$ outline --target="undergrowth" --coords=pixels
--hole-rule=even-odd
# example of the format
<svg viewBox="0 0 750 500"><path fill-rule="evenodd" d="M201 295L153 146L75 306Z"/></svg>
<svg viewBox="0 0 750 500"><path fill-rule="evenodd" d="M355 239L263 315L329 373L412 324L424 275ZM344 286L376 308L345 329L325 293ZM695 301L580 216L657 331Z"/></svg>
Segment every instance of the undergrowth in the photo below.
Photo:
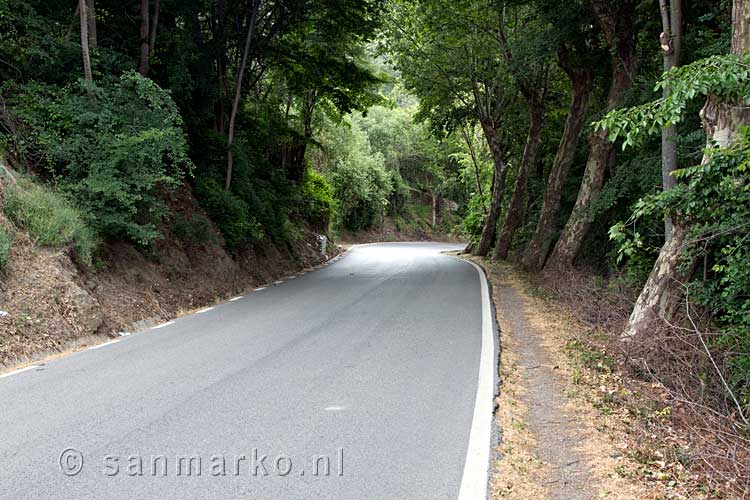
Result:
<svg viewBox="0 0 750 500"><path fill-rule="evenodd" d="M62 247L71 245L79 259L85 264L90 265L99 242L96 233L86 224L82 215L64 196L34 182L27 178L21 178L16 185L8 188L5 193L3 207L3 211L15 225L27 231L37 245L48 247ZM0 255L2 252L2 237L0 237Z"/></svg>

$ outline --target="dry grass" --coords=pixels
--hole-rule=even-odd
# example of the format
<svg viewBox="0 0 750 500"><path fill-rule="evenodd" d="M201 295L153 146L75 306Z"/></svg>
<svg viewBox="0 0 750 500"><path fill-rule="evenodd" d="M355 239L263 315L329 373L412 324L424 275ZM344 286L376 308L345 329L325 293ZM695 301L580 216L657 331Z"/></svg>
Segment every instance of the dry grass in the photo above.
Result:
<svg viewBox="0 0 750 500"><path fill-rule="evenodd" d="M538 445L534 435L529 428L527 422L528 407L526 403L526 389L519 376L519 361L515 346L515 337L504 335L501 370L502 390L496 401L498 409L496 413L497 425L502 431L502 437L498 452L502 458L494 464L490 482L490 490L494 498L513 500L539 499L549 497L546 485L548 475L543 463L534 452ZM510 330L503 326L504 321L498 310L498 319L504 332Z"/></svg>
<svg viewBox="0 0 750 500"><path fill-rule="evenodd" d="M609 334L622 319L618 311L627 311L628 295L621 293L605 293L598 289L588 289L594 305L586 304L578 311L571 305L586 300L586 293L568 283L569 297L576 296L572 301L559 299L554 286L543 288L543 283L508 264L481 261L494 287L510 286L522 296L524 313L530 324L541 336L541 348L555 364L557 379L567 398L564 411L576 415L575 431L581 442L575 449L583 456L599 497L616 499L731 498L730 494L720 494L716 485L710 486L705 477L695 473L691 445L682 428L675 421L675 410L669 395L661 384L651 383L631 377L622 362L620 354L608 348ZM496 304L503 337L502 367L505 378L499 402L498 423L504 428L502 449L511 449L496 466L492 487L496 498L555 498L553 485L545 484L545 464L526 465L534 462L534 449L545 444L536 442L534 434L524 427L526 393L540 388L523 386L517 374L518 361L512 331L504 322L502 304ZM515 496L519 484L528 489Z"/></svg>

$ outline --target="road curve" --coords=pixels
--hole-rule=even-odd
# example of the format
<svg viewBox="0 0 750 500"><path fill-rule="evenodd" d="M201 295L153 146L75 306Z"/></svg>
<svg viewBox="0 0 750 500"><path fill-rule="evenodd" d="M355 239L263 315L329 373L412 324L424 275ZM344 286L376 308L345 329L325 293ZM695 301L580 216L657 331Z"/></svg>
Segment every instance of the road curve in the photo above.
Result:
<svg viewBox="0 0 750 500"><path fill-rule="evenodd" d="M456 499L459 495L474 414L482 339L483 308L479 274L472 265L439 253L458 246L430 243L360 245L327 267L175 321L167 326L134 335L97 349L78 352L30 370L0 379L0 498L19 500L143 499L178 500Z"/></svg>

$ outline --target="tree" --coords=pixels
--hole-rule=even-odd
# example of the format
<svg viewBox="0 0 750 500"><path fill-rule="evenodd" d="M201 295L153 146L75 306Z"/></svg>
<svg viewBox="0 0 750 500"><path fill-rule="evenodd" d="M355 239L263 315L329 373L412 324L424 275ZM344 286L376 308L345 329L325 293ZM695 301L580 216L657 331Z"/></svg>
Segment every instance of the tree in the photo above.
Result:
<svg viewBox="0 0 750 500"><path fill-rule="evenodd" d="M305 1L297 13L299 21L281 42L280 49L284 55L278 70L285 82L294 114L295 128L285 152L288 178L295 183L301 182L305 172L305 159L308 145L312 140L314 111L321 106L330 113L346 114L356 110L363 110L382 101L377 94L377 86L382 83L367 62L367 56L362 40L370 40L374 37L384 5L378 0L326 0L322 1Z"/></svg>
<svg viewBox="0 0 750 500"><path fill-rule="evenodd" d="M541 141L541 134L545 119L547 97L549 81L549 52L546 44L536 42L549 36L545 29L537 26L534 13L526 6L513 16L516 25L512 33L523 33L517 40L513 40L515 47L511 48L506 32L504 16L501 16L498 30L505 62L510 67L513 78L525 101L529 120L527 135L511 199L506 211L501 230L494 249L492 259L497 260L507 258L515 232L523 220L529 172L536 163ZM528 43L529 39L534 40L530 47Z"/></svg>
<svg viewBox="0 0 750 500"><path fill-rule="evenodd" d="M652 327L654 320L670 316L682 292L679 269L682 253L687 241L690 229L683 221L673 217L671 238L666 241L637 300L624 333L625 338L646 334ZM744 96L732 95L732 92L719 92L715 80L716 74L700 75L712 82L706 89L708 97L700 113L702 123L708 139L707 146L701 164L706 165L712 161L712 156L717 149L730 147L738 140L741 128L750 125L750 108L744 105ZM732 31L731 54L739 56L746 55L750 49L750 3L744 0L734 0L732 10ZM666 123L679 120L679 116L670 116Z"/></svg>
<svg viewBox="0 0 750 500"><path fill-rule="evenodd" d="M89 47L88 18L86 0L79 0L80 37L85 80L89 82L93 81L92 71Z"/></svg>
<svg viewBox="0 0 750 500"><path fill-rule="evenodd" d="M665 72L679 65L682 51L682 0L660 0L659 3L662 22L662 32L660 38L663 60L663 68ZM665 190L674 187L675 180L672 174L678 167L677 145L676 140L677 133L675 124L667 124L662 129L662 185ZM665 217L665 241L670 240L672 229L672 223L669 217ZM670 87L666 85L663 89L663 97L668 98L670 94Z"/></svg>
<svg viewBox="0 0 750 500"><path fill-rule="evenodd" d="M707 140L700 166L677 170L672 174L689 180L690 186L679 184L636 203L634 216L638 218L659 209L673 220L672 237L662 245L657 259L631 314L624 336L628 338L645 334L657 320L672 317L684 289L684 283L690 279L698 241L692 241L695 236L706 241L701 252L705 252L710 240L738 231L742 232L742 241L746 240L746 228L731 228L732 221L723 221L725 226L712 235L716 226L716 214L742 213L744 209L727 208L733 197L744 204L744 193L732 195L733 190L745 190L746 182L737 174L746 170L747 148L746 126L750 123L750 109L746 105L750 76L747 71L750 46L750 5L741 0L735 0L732 7L731 52L727 55L711 56L665 72L656 89L670 88L669 95L639 106L611 111L596 127L608 132L610 140L623 139L623 147L632 147L641 144L643 136L656 133L666 125L677 124L681 121L689 103L697 96L706 95L706 101L700 112L701 121ZM623 243L620 250L622 255L631 254L644 244L635 233L633 241ZM622 223L611 229L611 239L625 241ZM738 250L722 250L722 260ZM728 278L721 284L731 284L734 278ZM724 273L720 265L714 272Z"/></svg>
<svg viewBox="0 0 750 500"><path fill-rule="evenodd" d="M595 16L612 54L611 63L612 69L611 80L605 108L609 111L619 105L623 95L632 85L638 65L636 45L638 31L636 24L636 0L592 0L592 6ZM572 265L591 226L588 210L601 191L608 167L614 160L614 149L604 130L598 130L591 133L589 137L590 151L574 208L558 240L546 265L550 267L568 267Z"/></svg>
<svg viewBox="0 0 750 500"><path fill-rule="evenodd" d="M155 0L154 14L150 22L149 50L149 56L153 57L155 51L155 47L158 25L160 10L160 0ZM92 3L95 0L91 0Z"/></svg>
<svg viewBox="0 0 750 500"><path fill-rule="evenodd" d="M149 0L140 0L140 15L141 19L140 26L140 56L138 68L138 72L143 76L147 76L149 69L149 55L150 51L149 42L149 10L150 12Z"/></svg>
<svg viewBox="0 0 750 500"><path fill-rule="evenodd" d="M503 143L502 128L507 114L517 99L517 91L505 59L496 55L502 53L504 47L496 25L504 16L503 6L495 2L483 1L470 2L424 0L416 2L401 2L396 4L389 39L391 50L407 87L420 98L420 118L429 120L440 132L453 131L463 123L479 123L492 156L494 167L491 200L480 238L474 250L475 255L487 255L494 240L504 192L507 172L506 148Z"/></svg>
<svg viewBox="0 0 750 500"><path fill-rule="evenodd" d="M231 186L233 166L233 156L232 147L234 139L237 114L239 109L241 97L242 85L243 80L254 29L260 4L260 0L253 0L252 6L248 22L247 31L244 47L242 53L242 59L237 76L237 81L235 87L235 93L230 116L229 126L227 140L227 163L225 181L225 190L229 191Z"/></svg>
<svg viewBox="0 0 750 500"><path fill-rule="evenodd" d="M574 2L566 4L564 9L557 1L540 0L537 4L545 19L555 27L554 35L557 42L557 65L563 71L570 81L571 95L565 124L547 180L540 212L532 237L523 253L522 262L527 269L537 271L542 269L554 239L565 182L574 160L581 132L585 124L590 99L594 90L595 68L602 66L604 57L601 49L595 49L600 32L591 9Z"/></svg>
<svg viewBox="0 0 750 500"><path fill-rule="evenodd" d="M96 49L98 44L97 37L96 13L95 4L95 0L86 0L86 12L87 24L89 47L92 49Z"/></svg>

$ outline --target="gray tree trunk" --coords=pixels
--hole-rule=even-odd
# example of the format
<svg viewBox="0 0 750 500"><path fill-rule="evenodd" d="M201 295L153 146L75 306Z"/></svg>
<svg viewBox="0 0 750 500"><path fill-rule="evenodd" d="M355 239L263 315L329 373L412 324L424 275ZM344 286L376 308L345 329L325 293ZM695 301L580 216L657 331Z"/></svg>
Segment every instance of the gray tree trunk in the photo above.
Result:
<svg viewBox="0 0 750 500"><path fill-rule="evenodd" d="M154 13L150 23L149 48L149 53L150 57L153 57L155 49L155 44L157 33L159 16L160 12L160 0L155 0Z"/></svg>
<svg viewBox="0 0 750 500"><path fill-rule="evenodd" d="M86 16L87 22L88 36L89 48L93 49L97 48L97 28L96 21L95 0L86 0Z"/></svg>
<svg viewBox="0 0 750 500"><path fill-rule="evenodd" d="M441 208L442 203L442 199L440 194L436 192L432 192L432 221L431 226L434 231L437 227L437 223Z"/></svg>
<svg viewBox="0 0 750 500"><path fill-rule="evenodd" d="M142 76L147 76L149 69L149 0L141 0L140 5L141 20L140 27L140 55L138 71Z"/></svg>

